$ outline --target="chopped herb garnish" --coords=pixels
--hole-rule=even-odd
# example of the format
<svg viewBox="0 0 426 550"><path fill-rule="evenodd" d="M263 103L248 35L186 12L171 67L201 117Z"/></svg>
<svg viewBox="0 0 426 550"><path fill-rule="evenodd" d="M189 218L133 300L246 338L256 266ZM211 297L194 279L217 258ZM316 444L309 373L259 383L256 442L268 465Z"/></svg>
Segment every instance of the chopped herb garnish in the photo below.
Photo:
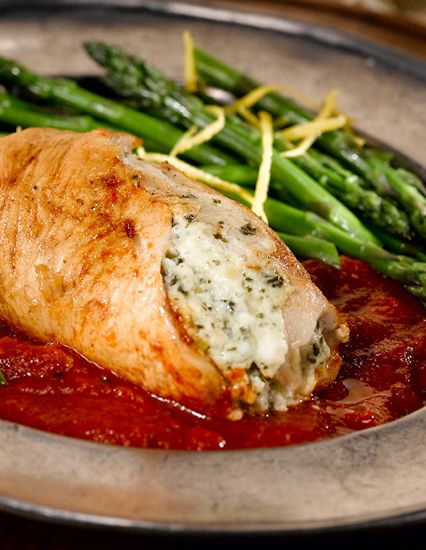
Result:
<svg viewBox="0 0 426 550"><path fill-rule="evenodd" d="M245 235L254 235L256 232L256 228L249 223L246 224L240 227L240 232Z"/></svg>
<svg viewBox="0 0 426 550"><path fill-rule="evenodd" d="M213 235L215 239L220 240L224 242L228 242L226 238L224 237L223 236L220 232L218 232Z"/></svg>
<svg viewBox="0 0 426 550"><path fill-rule="evenodd" d="M188 224L192 222L193 220L194 222L195 216L196 218L195 214L187 214L189 215L185 215L184 218L187 222Z"/></svg>
<svg viewBox="0 0 426 550"><path fill-rule="evenodd" d="M214 198L213 197L213 202L216 204L221 204L222 201L220 199Z"/></svg>
<svg viewBox="0 0 426 550"><path fill-rule="evenodd" d="M8 382L3 372L2 371L1 369L0 372L0 385L8 385Z"/></svg>

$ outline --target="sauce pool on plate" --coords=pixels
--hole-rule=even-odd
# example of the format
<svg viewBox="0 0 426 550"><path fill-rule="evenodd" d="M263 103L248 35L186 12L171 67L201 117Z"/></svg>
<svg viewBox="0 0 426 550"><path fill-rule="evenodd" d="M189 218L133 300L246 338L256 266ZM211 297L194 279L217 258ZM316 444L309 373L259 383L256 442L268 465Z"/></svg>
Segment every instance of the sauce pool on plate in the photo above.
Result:
<svg viewBox="0 0 426 550"><path fill-rule="evenodd" d="M49 432L101 442L134 447L194 450L237 449L271 447L322 440L383 424L404 416L424 406L426 397L426 313L424 307L398 284L378 274L364 262L343 257L340 271L313 259L304 263L314 281L334 305L346 316L351 332L349 341L341 347L343 363L336 381L325 390L283 413L272 413L265 417L246 415L242 420L232 421L225 418L226 404L220 403L215 411L195 412L184 406L153 397L140 388L89 362L69 349L55 344L42 344L31 342L4 325L0 327L0 369L8 383L0 385L0 418Z"/></svg>

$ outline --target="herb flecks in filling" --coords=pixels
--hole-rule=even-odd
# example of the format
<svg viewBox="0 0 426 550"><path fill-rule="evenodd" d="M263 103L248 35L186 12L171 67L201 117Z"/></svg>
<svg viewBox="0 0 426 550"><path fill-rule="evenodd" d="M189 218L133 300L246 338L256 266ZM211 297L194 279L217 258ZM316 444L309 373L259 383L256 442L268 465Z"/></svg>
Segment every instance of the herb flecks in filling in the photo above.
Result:
<svg viewBox="0 0 426 550"><path fill-rule="evenodd" d="M172 306L184 320L186 329L195 342L202 342L202 348L226 377L234 383L237 393L239 387L249 386L252 397L245 395L244 400L255 403L261 408L268 409L271 400L269 383L286 360L287 350L283 312L283 308L291 288L283 274L278 272L277 266L259 254L259 249L248 246L255 231L241 232L241 227L252 227L249 223L230 227L221 219L200 220L203 216L197 216L188 224L187 215L175 215L170 246L163 259L162 268L168 296Z"/></svg>
<svg viewBox="0 0 426 550"><path fill-rule="evenodd" d="M319 327L317 326L314 332L310 343L305 346L301 351L302 368L308 377L314 374L315 369L326 361L330 355L330 349Z"/></svg>
<svg viewBox="0 0 426 550"><path fill-rule="evenodd" d="M244 235L254 235L256 232L256 228L249 223L246 224L240 227L240 232Z"/></svg>

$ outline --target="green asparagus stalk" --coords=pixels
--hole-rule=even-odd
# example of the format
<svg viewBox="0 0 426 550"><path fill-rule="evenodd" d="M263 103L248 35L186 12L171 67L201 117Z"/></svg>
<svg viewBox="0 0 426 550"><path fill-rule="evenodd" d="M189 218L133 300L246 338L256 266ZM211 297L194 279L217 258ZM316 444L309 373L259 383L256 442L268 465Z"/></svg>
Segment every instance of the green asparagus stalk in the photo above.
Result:
<svg viewBox="0 0 426 550"><path fill-rule="evenodd" d="M334 244L326 240L308 236L297 236L286 233L277 232L282 240L286 243L295 256L301 260L306 259L317 259L337 268L340 268L340 261L338 252Z"/></svg>
<svg viewBox="0 0 426 550"><path fill-rule="evenodd" d="M411 217L412 225L422 239L426 239L425 222L425 186L415 176L407 171L404 175L398 174L398 169L392 166L371 148L362 149L351 133L339 130L321 134L317 141L319 146L363 178L381 195L396 199ZM204 51L196 48L195 53L197 69L201 77L205 79L207 83L220 87L237 96L241 96L258 87L259 83L236 70ZM267 111L277 117L283 117L291 124L297 124L311 120L316 114L280 93L271 93L264 97L257 103L257 107Z"/></svg>
<svg viewBox="0 0 426 550"><path fill-rule="evenodd" d="M307 212L285 204L275 199L268 198L265 204L265 210L271 225L277 232L288 232L305 236L310 235L321 239L325 239L335 244L339 251L344 254L364 261L373 267L378 271L392 279L401 282L412 294L426 301L426 263L406 256L393 254L372 243L366 243L352 237L337 227L311 212Z"/></svg>
<svg viewBox="0 0 426 550"><path fill-rule="evenodd" d="M377 173L377 177L384 177L398 197L400 202L408 213L412 225L416 230L419 236L426 240L426 197L415 187L411 185L407 185L405 178L396 170L392 168L389 162L370 152L366 154L367 161L373 170Z"/></svg>
<svg viewBox="0 0 426 550"><path fill-rule="evenodd" d="M50 110L49 111L26 101L20 100L9 94L5 93L0 93L0 121L15 128L17 127L22 128L34 127L51 128L80 132L90 131L99 128L107 128L116 131L123 130L104 121L98 120L88 115L67 115ZM147 150L151 150L162 153L168 153L168 148L163 144L155 141L149 138L144 137L143 142L144 146ZM2 132L0 135L7 135L7 132ZM215 165L214 166L219 167L222 165Z"/></svg>
<svg viewBox="0 0 426 550"><path fill-rule="evenodd" d="M366 225L370 224L370 230L377 235L381 232L376 229L380 228L401 239L411 240L413 236L407 214L389 200L382 197L372 190L364 188L362 179L341 166L336 160L316 150L310 150L304 154L292 159L297 166L310 175L321 185L353 211L357 213L365 221ZM225 165L223 166L207 166L203 168L209 172L229 181L244 185L255 184L257 171L246 165ZM290 147L279 135L275 140L275 145L278 150L286 150Z"/></svg>
<svg viewBox="0 0 426 550"><path fill-rule="evenodd" d="M45 127L82 132L90 131L102 127L107 127L113 129L113 127L104 122L100 122L89 116L71 116L44 111L35 107L31 104L25 101L19 100L8 94L4 93L0 93L0 121L15 127Z"/></svg>
<svg viewBox="0 0 426 550"><path fill-rule="evenodd" d="M333 159L324 154L311 149L304 154L293 158L294 163L311 175L321 185L337 197L347 206L367 222L379 227L401 238L409 240L413 237L409 220L406 213L389 200L381 196L373 190L364 188L361 178L345 169ZM281 149L286 150L290 147L279 137L275 144Z"/></svg>
<svg viewBox="0 0 426 550"><path fill-rule="evenodd" d="M31 92L34 96L56 104L70 106L82 112L142 138L161 144L169 150L181 139L183 132L171 124L135 110L117 102L84 89L72 80L44 77L33 72L12 60L0 58L0 82L6 85L16 85ZM233 157L207 144L203 144L187 152L188 158L196 162L207 164L223 164L234 162Z"/></svg>
<svg viewBox="0 0 426 550"><path fill-rule="evenodd" d="M202 170L220 178L220 179L241 185L254 186L257 180L258 170L253 167L243 164L230 164L221 166L217 165L205 165L199 166Z"/></svg>
<svg viewBox="0 0 426 550"><path fill-rule="evenodd" d="M409 242L401 240L388 233L384 231L378 230L374 228L375 234L376 232L384 248L398 255L408 256L416 259L423 262L426 262L426 253L424 249L420 243L416 242Z"/></svg>
<svg viewBox="0 0 426 550"><path fill-rule="evenodd" d="M213 118L199 99L189 94L184 94L177 84L163 75L160 71L151 67L143 61L127 54L120 48L97 42L90 42L85 44L86 49L93 59L106 68L108 74L106 82L119 95L140 101L140 108L148 109L164 119L173 121L187 128L193 125L204 127L211 123ZM305 172L274 150L272 154L271 174L275 181L281 185L306 208L313 211L349 233L353 236L368 242L378 242L371 232L360 222L359 218L331 194L320 186ZM259 166L261 159L261 148L248 134L257 132L251 129L244 130L228 118L224 128L212 138L214 142L246 159L251 165Z"/></svg>

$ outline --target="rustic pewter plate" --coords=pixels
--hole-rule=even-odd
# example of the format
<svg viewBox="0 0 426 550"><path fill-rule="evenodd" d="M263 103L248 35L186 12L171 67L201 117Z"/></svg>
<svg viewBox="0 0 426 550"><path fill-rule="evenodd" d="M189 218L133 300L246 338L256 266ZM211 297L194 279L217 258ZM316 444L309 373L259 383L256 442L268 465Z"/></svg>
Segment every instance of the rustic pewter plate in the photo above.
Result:
<svg viewBox="0 0 426 550"><path fill-rule="evenodd" d="M426 408L392 423L325 442L265 450L198 452L143 450L93 443L45 433L0 420L0 508L49 520L159 533L246 533L304 533L395 524L426 520ZM97 69L83 51L82 41L95 38L113 41L153 61L175 78L182 72L182 30L190 29L197 44L211 50L264 82L289 85L320 101L335 86L341 90L340 107L355 117L356 126L421 165L426 137L426 66L419 61L362 42L345 35L286 20L168 2L143 2L121 1L121 9L114 9L115 2L96 2L96 8L88 9L88 2L55 2L56 10L45 8L33 11L16 1L0 3L0 54L15 58L47 74L97 74Z"/></svg>

